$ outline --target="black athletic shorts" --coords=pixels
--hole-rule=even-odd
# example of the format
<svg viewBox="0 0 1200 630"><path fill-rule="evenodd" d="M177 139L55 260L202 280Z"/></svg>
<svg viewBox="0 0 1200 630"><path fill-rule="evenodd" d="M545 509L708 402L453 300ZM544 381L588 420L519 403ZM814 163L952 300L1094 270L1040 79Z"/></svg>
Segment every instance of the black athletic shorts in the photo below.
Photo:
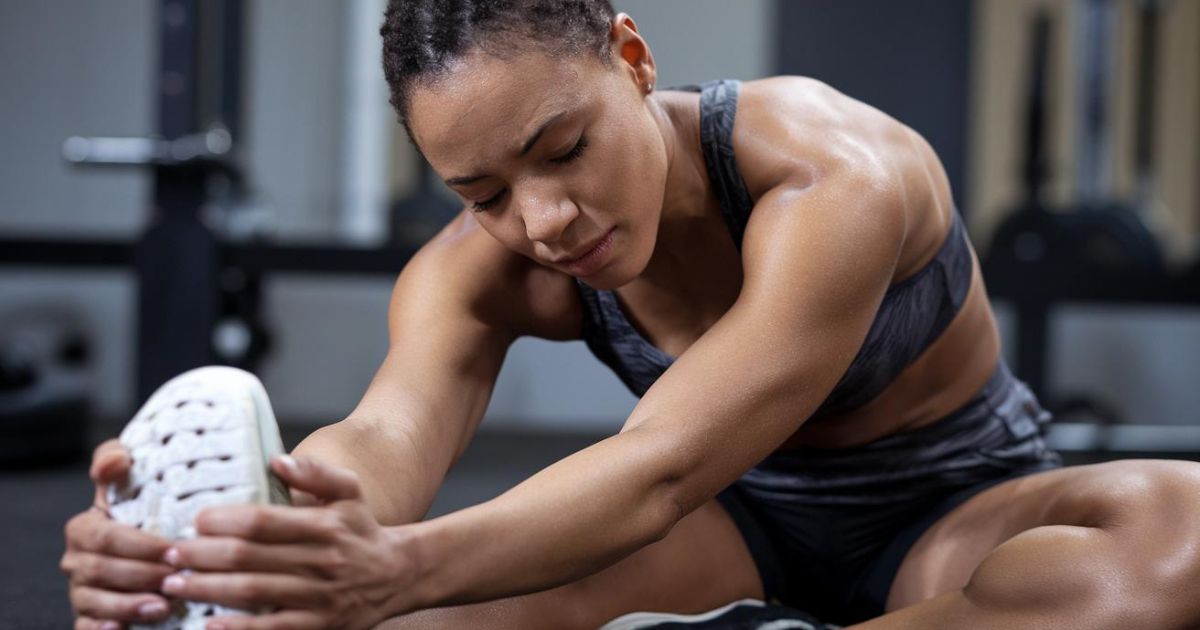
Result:
<svg viewBox="0 0 1200 630"><path fill-rule="evenodd" d="M718 495L718 499L735 521L753 556L769 600L800 608L827 622L849 624L882 615L891 584L906 553L925 530L950 511L984 489L1009 479L1062 466L1059 455L1045 447L1041 427L1051 419L1025 384L1015 378L1002 360L987 383L967 404L938 422L850 449L807 449L772 455Z"/></svg>

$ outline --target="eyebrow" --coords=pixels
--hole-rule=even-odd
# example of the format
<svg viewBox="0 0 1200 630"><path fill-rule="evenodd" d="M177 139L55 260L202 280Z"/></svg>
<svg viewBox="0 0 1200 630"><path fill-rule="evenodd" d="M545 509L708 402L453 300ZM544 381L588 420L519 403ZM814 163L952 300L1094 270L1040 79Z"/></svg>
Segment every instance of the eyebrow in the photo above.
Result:
<svg viewBox="0 0 1200 630"><path fill-rule="evenodd" d="M557 121L568 113L565 109L552 116L542 123L538 128L523 145L519 155L522 156L526 155L538 141L547 129ZM486 177L486 175L472 175L468 176L453 177L445 180L445 183L450 186L457 186L470 184Z"/></svg>

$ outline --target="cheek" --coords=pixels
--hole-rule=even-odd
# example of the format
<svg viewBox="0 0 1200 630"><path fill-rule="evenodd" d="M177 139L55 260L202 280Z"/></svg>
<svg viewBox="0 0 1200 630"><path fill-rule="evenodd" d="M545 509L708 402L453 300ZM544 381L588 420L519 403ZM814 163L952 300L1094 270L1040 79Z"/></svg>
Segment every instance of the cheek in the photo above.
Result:
<svg viewBox="0 0 1200 630"><path fill-rule="evenodd" d="M496 216L483 213L475 217L479 224L492 238L508 249L518 254L529 255L532 250L531 245L526 237L519 219L512 218L507 212L502 216Z"/></svg>
<svg viewBox="0 0 1200 630"><path fill-rule="evenodd" d="M616 140L613 163L600 184L607 195L613 197L621 213L635 221L656 220L663 199L666 176L666 155L656 126L638 117L628 121L631 132Z"/></svg>

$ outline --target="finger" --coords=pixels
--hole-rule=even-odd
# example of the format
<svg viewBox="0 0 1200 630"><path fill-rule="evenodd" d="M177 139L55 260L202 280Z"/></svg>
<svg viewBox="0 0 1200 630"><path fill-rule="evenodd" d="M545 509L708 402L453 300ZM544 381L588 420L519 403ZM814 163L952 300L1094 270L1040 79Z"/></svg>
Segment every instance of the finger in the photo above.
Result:
<svg viewBox="0 0 1200 630"><path fill-rule="evenodd" d="M165 555L166 562L177 569L228 572L289 573L302 572L315 578L324 575L321 569L325 564L322 560L329 555L321 547L302 545L259 544L234 537L219 537L203 536L195 539L178 541Z"/></svg>
<svg viewBox="0 0 1200 630"><path fill-rule="evenodd" d="M156 591L164 578L173 572L172 566L162 563L156 563L109 557L83 551L68 551L63 557L59 567L65 572L69 574L72 582L76 584L127 592L139 592Z"/></svg>
<svg viewBox="0 0 1200 630"><path fill-rule="evenodd" d="M154 562L160 561L170 544L169 540L143 531L129 525L115 522L93 510L89 509L68 521L65 531L68 547L72 549L96 553L103 555Z"/></svg>
<svg viewBox="0 0 1200 630"><path fill-rule="evenodd" d="M296 488L289 488L292 505L298 507L309 507L322 505L322 503L317 497L310 493Z"/></svg>
<svg viewBox="0 0 1200 630"><path fill-rule="evenodd" d="M89 470L89 475L95 485L94 499L92 503L107 510L108 504L106 489L109 484L118 483L124 480L127 476L132 463L131 457L127 449L116 439L110 439L100 444L94 451L92 463Z"/></svg>
<svg viewBox="0 0 1200 630"><path fill-rule="evenodd" d="M121 479L128 471L132 461L131 456L127 448L116 439L109 439L98 446L93 453L92 463L88 473L91 479L98 484L112 483Z"/></svg>
<svg viewBox="0 0 1200 630"><path fill-rule="evenodd" d="M270 468L290 486L312 494L319 500L334 501L360 498L361 494L357 475L349 469L325 463L306 457L293 457L289 455L282 455L272 459Z"/></svg>
<svg viewBox="0 0 1200 630"><path fill-rule="evenodd" d="M318 581L292 575L253 573L194 573L185 575L177 573L167 577L162 584L162 592L171 596L194 601L208 602L239 609L255 609L265 607L306 608L326 606L330 603Z"/></svg>
<svg viewBox="0 0 1200 630"><path fill-rule="evenodd" d="M291 630L306 630L324 628L328 626L318 614L307 611L289 610L264 615L252 616L224 616L211 618L207 626L207 630L273 630L285 628Z"/></svg>
<svg viewBox="0 0 1200 630"><path fill-rule="evenodd" d="M87 586L73 586L70 595L73 607L79 615L90 618L130 622L163 620L168 614L168 604L164 598L150 593L131 594L108 591Z"/></svg>
<svg viewBox="0 0 1200 630"><path fill-rule="evenodd" d="M118 622L112 621L104 621L82 616L76 618L73 628L76 630L120 630L124 626Z"/></svg>
<svg viewBox="0 0 1200 630"><path fill-rule="evenodd" d="M208 508L196 515L195 523L198 533L204 536L229 536L262 543L287 543L320 542L331 540L339 524L336 520L337 516L332 510L324 508L298 508L287 506L231 505Z"/></svg>

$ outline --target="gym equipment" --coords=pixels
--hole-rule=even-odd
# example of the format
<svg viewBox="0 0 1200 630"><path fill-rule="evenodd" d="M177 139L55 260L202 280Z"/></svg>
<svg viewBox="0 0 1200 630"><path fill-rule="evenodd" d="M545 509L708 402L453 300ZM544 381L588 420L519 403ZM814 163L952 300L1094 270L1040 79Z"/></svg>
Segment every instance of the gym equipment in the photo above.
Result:
<svg viewBox="0 0 1200 630"><path fill-rule="evenodd" d="M241 120L241 64L245 3L241 0L159 0L159 134L150 138L69 138L63 145L64 160L85 168L146 168L154 175L152 209L147 228L136 241L0 237L0 264L129 269L138 277L137 399L139 403L169 378L197 366L222 363L254 371L271 347L270 326L261 316L261 291L265 274L294 272L324 274L398 274L420 244L404 241L373 249L338 246L286 246L269 243L253 231L236 227L247 222L246 203L248 187L238 160L238 136Z"/></svg>
<svg viewBox="0 0 1200 630"><path fill-rule="evenodd" d="M88 385L90 380L89 349L83 329L71 316L50 305L35 305L9 315L0 325L0 468L47 466L78 460L86 453L87 427L93 414Z"/></svg>
<svg viewBox="0 0 1200 630"><path fill-rule="evenodd" d="M1055 411L1088 412L1105 422L1117 422L1116 412L1104 403L1078 395L1057 396L1047 390L1045 370L1048 355L1047 322L1054 305L1069 302L1104 302L1200 305L1200 268L1175 273L1166 268L1158 241L1144 223L1138 206L1113 197L1104 170L1108 156L1105 70L1099 61L1107 58L1109 11L1107 0L1088 0L1085 45L1097 49L1084 58L1082 150L1098 159L1084 161L1079 174L1082 202L1066 208L1050 208L1041 199L1041 185L1046 173L1044 145L1047 58L1052 24L1045 9L1035 14L1023 170L1024 202L999 226L982 265L992 298L1011 300L1017 312L1018 375L1029 383L1047 407ZM1139 127L1137 149L1139 171L1142 181L1152 181L1149 143L1152 129L1154 59L1151 45L1158 8L1155 2L1141 4L1143 26L1142 75L1138 99Z"/></svg>

